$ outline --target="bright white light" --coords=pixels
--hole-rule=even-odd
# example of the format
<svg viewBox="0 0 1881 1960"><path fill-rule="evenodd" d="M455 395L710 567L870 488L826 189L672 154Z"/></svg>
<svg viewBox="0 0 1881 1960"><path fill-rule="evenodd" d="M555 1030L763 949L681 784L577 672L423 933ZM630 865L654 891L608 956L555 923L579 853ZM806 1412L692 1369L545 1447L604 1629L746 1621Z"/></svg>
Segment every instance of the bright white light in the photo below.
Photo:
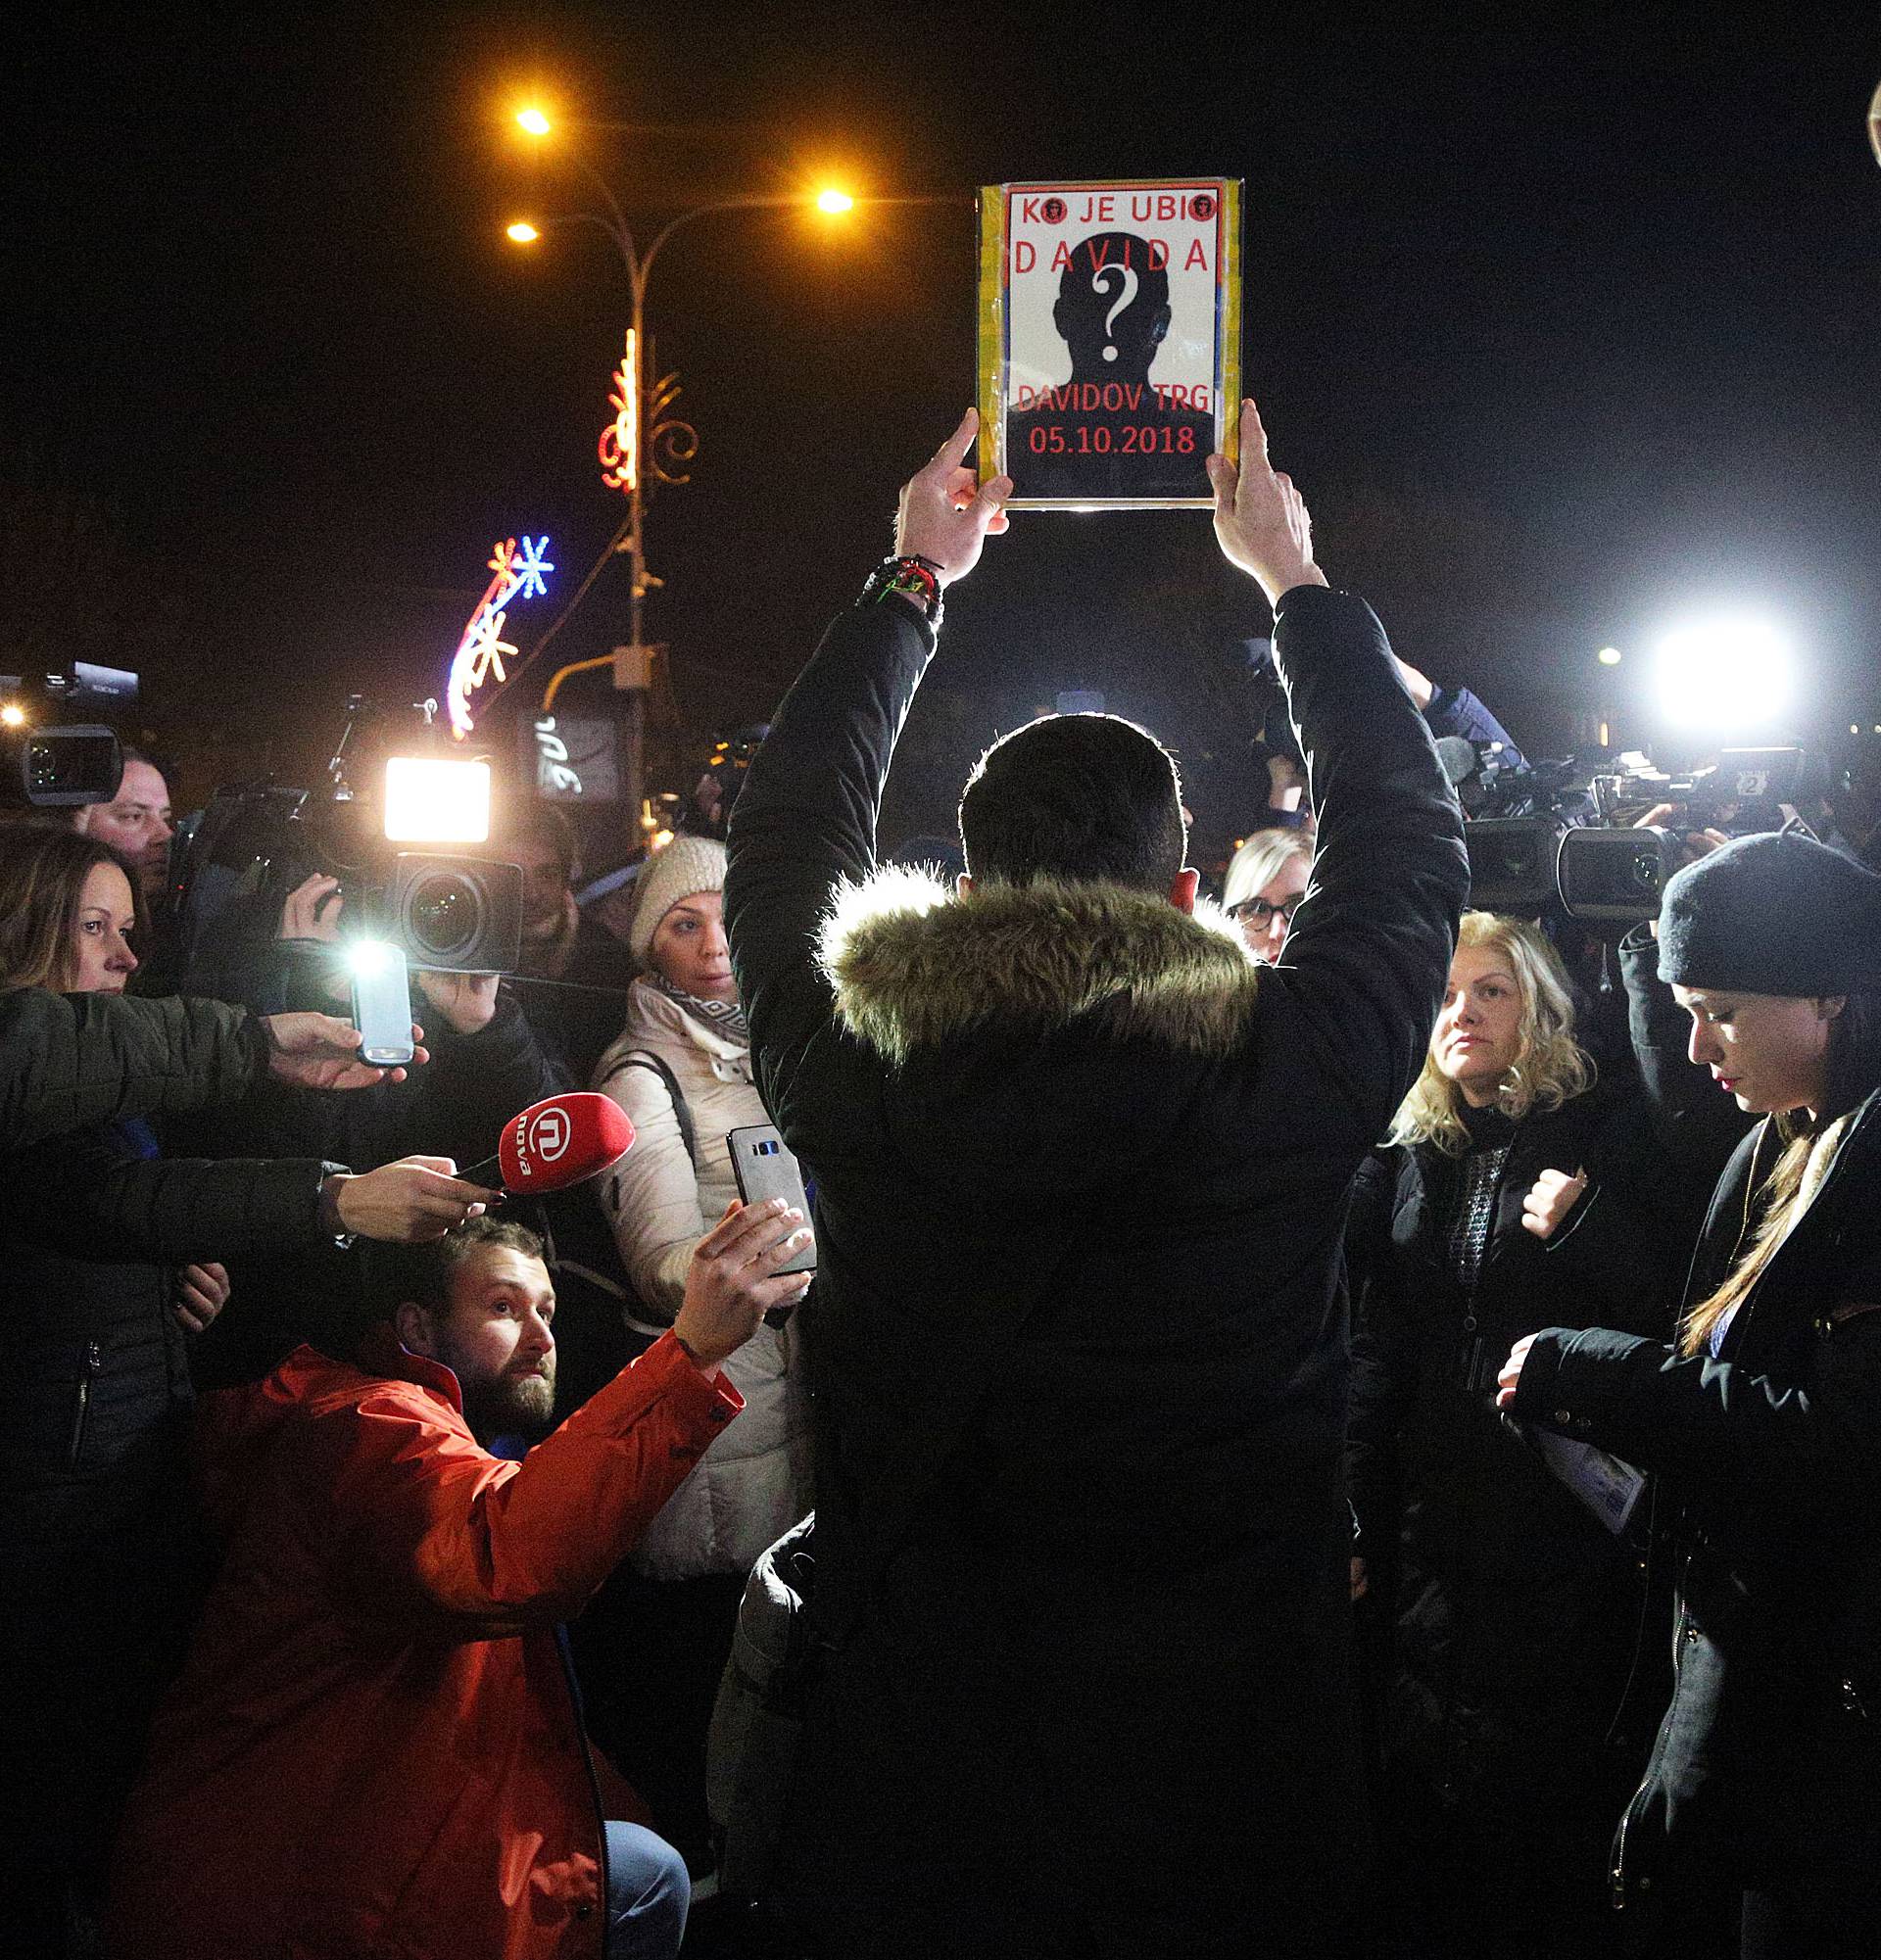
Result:
<svg viewBox="0 0 1881 1960"><path fill-rule="evenodd" d="M389 760L386 766L383 830L388 839L403 842L435 843L476 843L486 841L490 831L491 774L488 762L397 757Z"/></svg>
<svg viewBox="0 0 1881 1960"><path fill-rule="evenodd" d="M832 187L821 191L816 200L818 210L828 215L840 215L850 211L854 204L853 196L839 188Z"/></svg>
<svg viewBox="0 0 1881 1960"><path fill-rule="evenodd" d="M1691 729L1731 732L1750 731L1775 720L1786 709L1792 695L1793 666L1788 640L1769 620L1752 615L1724 615L1691 622L1670 632L1659 643L1656 681L1661 709L1669 722Z"/></svg>
<svg viewBox="0 0 1881 1960"><path fill-rule="evenodd" d="M398 949L388 942L362 939L351 943L348 950L347 963L352 972L361 978L370 978L388 970L397 955Z"/></svg>
<svg viewBox="0 0 1881 1960"><path fill-rule="evenodd" d="M1606 646L1599 649L1596 657L1600 664L1611 667L1621 664L1622 656L1620 649L1613 646Z"/></svg>

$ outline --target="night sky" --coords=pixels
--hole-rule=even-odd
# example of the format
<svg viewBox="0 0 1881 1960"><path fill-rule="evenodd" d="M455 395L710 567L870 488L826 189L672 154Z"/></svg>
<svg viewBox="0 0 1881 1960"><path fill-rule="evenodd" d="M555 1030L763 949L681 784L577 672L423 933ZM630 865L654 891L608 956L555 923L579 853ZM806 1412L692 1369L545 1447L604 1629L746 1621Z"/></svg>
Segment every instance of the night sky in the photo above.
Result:
<svg viewBox="0 0 1881 1960"><path fill-rule="evenodd" d="M279 8L49 11L14 40L0 490L9 533L5 647L26 667L91 657L144 670L145 718L179 757L188 801L233 772L316 764L351 688L398 700L436 692L495 537L549 531L559 574L549 598L511 615L526 650L625 515L594 462L625 319L624 279L598 231L554 232L528 256L503 242L507 217L580 207L580 176L518 137L506 115L534 91L561 116L643 124L630 134L571 131L639 220L725 193L794 189L838 173L861 193L936 200L859 211L840 228L791 212L707 218L675 243L653 280L651 322L703 440L694 481L651 505L650 637L668 642L687 739L766 712L885 545L894 491L974 397L974 186L1001 180L1221 173L1247 179L1245 378L1311 506L1328 574L1373 598L1407 657L1488 697L1533 750L1563 752L1608 642L1643 657L1657 628L1697 603L1753 602L1786 625L1811 679L1800 727L1881 720L1881 179L1862 128L1881 59L1875 8L1527 10L1469 34L1347 8L1344 27L1250 4L1213 8ZM1266 621L1254 588L1220 567L1201 512L1022 516L949 601L944 657L916 712L890 828L934 828L980 745L1066 687L1095 688L1179 746L1206 831L1245 828L1247 705L1233 654ZM625 561L606 570L524 689L625 637Z"/></svg>

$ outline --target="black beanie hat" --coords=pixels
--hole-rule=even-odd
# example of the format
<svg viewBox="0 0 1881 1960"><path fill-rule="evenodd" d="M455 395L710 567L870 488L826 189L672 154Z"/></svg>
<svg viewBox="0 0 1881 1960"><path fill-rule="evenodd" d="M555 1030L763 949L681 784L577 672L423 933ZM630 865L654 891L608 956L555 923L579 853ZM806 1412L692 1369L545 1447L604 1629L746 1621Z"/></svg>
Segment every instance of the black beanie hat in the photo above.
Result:
<svg viewBox="0 0 1881 1960"><path fill-rule="evenodd" d="M1659 974L1662 980L1690 987L1799 997L1835 995L1881 984L1881 879L1819 842L1795 832L1741 837L1682 869L1664 886L1659 923Z"/></svg>

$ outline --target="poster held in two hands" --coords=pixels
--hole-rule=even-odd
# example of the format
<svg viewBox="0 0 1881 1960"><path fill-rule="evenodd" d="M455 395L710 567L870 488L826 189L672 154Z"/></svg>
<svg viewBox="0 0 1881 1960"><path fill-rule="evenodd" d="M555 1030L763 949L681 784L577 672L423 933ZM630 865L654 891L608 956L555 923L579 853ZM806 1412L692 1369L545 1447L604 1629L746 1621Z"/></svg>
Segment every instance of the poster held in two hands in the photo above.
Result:
<svg viewBox="0 0 1881 1960"><path fill-rule="evenodd" d="M980 194L980 476L1011 476L1010 508L1207 507L1214 502L1203 461L1213 450L1233 455L1240 383L1240 181L1234 178L1102 183L1033 183L987 186Z"/></svg>

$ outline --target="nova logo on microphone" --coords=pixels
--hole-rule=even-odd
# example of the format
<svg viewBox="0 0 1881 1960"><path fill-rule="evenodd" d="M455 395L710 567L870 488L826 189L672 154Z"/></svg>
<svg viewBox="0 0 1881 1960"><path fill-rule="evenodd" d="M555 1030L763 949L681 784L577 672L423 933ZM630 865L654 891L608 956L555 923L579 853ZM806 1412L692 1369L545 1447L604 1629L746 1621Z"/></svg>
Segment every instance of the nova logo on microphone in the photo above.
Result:
<svg viewBox="0 0 1881 1960"><path fill-rule="evenodd" d="M527 1147L533 1149L542 1164L553 1164L562 1157L570 1142L571 1130L567 1116L561 1108L553 1106L540 1112L528 1126Z"/></svg>

